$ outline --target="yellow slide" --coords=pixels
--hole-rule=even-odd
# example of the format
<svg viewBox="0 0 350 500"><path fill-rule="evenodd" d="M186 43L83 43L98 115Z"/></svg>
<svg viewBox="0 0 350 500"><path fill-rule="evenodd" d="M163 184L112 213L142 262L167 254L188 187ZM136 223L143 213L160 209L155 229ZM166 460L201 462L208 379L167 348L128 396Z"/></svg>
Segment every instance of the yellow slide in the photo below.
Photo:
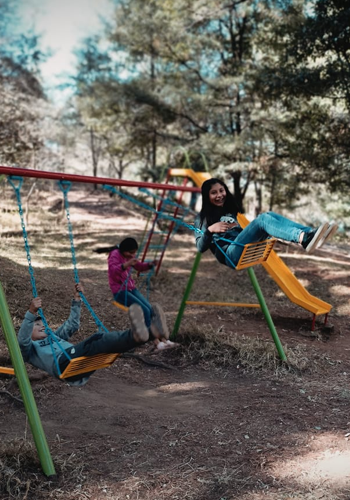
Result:
<svg viewBox="0 0 350 500"><path fill-rule="evenodd" d="M176 168L174 169L170 169L169 174L169 176L176 177L187 177L191 179L196 186L201 187L204 181L210 179L212 176L207 172L195 172L195 171L191 169Z"/></svg>
<svg viewBox="0 0 350 500"><path fill-rule="evenodd" d="M316 315L326 314L330 312L332 306L312 295L308 292L288 267L276 253L277 252L272 251L267 261L261 264L274 280L289 299L290 301L311 312ZM242 214L238 214L238 221L242 227L245 227L249 222L247 218Z"/></svg>

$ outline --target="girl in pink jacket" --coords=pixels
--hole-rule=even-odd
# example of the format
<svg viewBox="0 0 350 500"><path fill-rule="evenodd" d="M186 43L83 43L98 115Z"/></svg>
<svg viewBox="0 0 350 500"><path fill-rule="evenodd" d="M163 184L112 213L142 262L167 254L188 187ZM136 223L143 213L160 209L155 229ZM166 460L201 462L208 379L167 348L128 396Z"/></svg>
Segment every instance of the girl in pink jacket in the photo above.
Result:
<svg viewBox="0 0 350 500"><path fill-rule="evenodd" d="M139 304L143 310L144 314L145 323L152 334L156 333L153 337L161 336L165 343L172 344L169 340L169 332L166 324L164 312L159 304L151 305L136 287L135 281L131 277L132 268L140 272L152 269L157 263L157 261L147 262L142 262L137 259L136 255L138 248L138 242L133 238L129 237L122 240L121 244L111 247L96 249L96 253L109 253L108 258L108 273L109 285L115 301L129 308L133 304ZM157 328L158 332L153 332L153 328Z"/></svg>

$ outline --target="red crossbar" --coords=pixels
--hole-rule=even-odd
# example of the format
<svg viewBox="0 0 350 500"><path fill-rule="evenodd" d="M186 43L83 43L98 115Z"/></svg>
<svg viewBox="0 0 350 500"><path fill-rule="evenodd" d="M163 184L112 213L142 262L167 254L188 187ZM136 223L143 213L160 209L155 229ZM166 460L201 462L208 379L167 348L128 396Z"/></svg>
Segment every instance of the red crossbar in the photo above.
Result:
<svg viewBox="0 0 350 500"><path fill-rule="evenodd" d="M105 178L101 177L87 176L46 171L4 166L0 166L0 174L10 175L26 177L50 179L60 181L83 182L83 183L102 184L117 186L142 187L150 189L161 189L174 191L201 192L200 188L196 187L190 187L158 183L151 183L136 181L131 181L120 179Z"/></svg>

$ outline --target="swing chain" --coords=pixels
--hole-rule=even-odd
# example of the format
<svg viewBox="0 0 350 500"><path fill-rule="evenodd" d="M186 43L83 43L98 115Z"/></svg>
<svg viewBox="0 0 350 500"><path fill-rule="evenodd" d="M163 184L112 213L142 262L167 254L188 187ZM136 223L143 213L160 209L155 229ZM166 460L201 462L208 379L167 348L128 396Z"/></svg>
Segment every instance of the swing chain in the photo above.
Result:
<svg viewBox="0 0 350 500"><path fill-rule="evenodd" d="M163 211L158 211L152 207L126 194L119 191L112 186L107 185L103 185L103 189L109 190L113 193L118 195L128 200L141 207L151 211L156 214L165 219L176 223L178 226L182 226L198 234L204 234L204 231L190 224L184 222L183 220L164 214ZM233 268L236 268L235 264L231 260L224 251L219 245L217 241L214 240L214 242L217 247L224 255L226 257ZM220 236L220 240L228 241L233 242L231 240L227 240L221 237ZM237 245L244 246L238 243L236 243Z"/></svg>
<svg viewBox="0 0 350 500"><path fill-rule="evenodd" d="M9 176L8 181L11 186L14 190L17 200L18 210L20 217L25 249L28 263L28 267L32 289L32 294L34 298L38 297L34 272L31 261L30 249L28 241L28 236L24 219L22 204L21 195L20 191L23 183L23 178L15 176ZM38 314L42 321L52 349L54 356L55 363L59 374L60 374L60 371L57 359L57 357L54 352L54 349L52 344L52 340L55 340L57 344L63 353L70 359L71 359L68 354L61 345L57 337L51 329L48 324L42 308L38 308ZM18 181L17 186L14 181Z"/></svg>
<svg viewBox="0 0 350 500"><path fill-rule="evenodd" d="M68 231L69 239L70 241L71 255L73 266L75 282L78 284L80 282L79 278L75 248L74 242L73 231L70 214L68 195L71 185L71 181L58 181L58 184L63 194L64 198L64 204L66 215ZM108 330L103 324L94 311L83 293L79 292L81 298L97 326L99 331L103 330L108 334Z"/></svg>

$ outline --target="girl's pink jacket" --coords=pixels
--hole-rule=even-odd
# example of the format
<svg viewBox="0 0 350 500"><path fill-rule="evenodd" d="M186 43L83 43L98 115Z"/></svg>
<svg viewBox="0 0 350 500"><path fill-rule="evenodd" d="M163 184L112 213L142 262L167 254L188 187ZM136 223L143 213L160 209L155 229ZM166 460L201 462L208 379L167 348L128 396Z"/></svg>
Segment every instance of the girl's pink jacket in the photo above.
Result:
<svg viewBox="0 0 350 500"><path fill-rule="evenodd" d="M120 253L119 249L115 249L109 254L108 261L108 273L109 285L112 292L114 294L118 293L121 290L125 290L126 288L130 291L136 288L135 282L130 275L131 269L130 267L125 270L122 269L122 265L129 260ZM148 270L153 266L149 263L145 262L139 262L132 267L138 271L143 271Z"/></svg>

